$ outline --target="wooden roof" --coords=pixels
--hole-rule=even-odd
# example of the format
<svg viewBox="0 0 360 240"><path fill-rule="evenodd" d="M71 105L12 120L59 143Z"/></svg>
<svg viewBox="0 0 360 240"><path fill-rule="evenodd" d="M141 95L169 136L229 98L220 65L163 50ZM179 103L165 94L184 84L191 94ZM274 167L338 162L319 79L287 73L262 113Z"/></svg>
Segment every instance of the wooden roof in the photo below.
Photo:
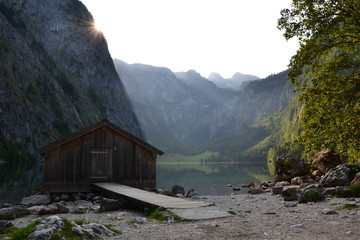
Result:
<svg viewBox="0 0 360 240"><path fill-rule="evenodd" d="M112 123L105 119L101 121L69 136L54 142L50 144L39 149L38 151L41 155L53 149L54 148L69 142L75 139L85 135L88 133L103 127L107 127L130 140L159 155L162 155L163 153L162 151L156 148L137 137L124 130Z"/></svg>

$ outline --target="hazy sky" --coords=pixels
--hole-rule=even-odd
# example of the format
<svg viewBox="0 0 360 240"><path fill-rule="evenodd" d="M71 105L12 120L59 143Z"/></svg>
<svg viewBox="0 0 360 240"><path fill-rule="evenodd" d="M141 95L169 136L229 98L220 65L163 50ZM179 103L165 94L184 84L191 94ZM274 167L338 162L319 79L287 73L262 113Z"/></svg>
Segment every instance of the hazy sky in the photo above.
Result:
<svg viewBox="0 0 360 240"><path fill-rule="evenodd" d="M286 69L291 56L295 54L299 44L295 39L287 42L277 28L277 20L280 15L280 10L290 6L292 0L101 0L81 0L93 15L97 26L104 34L107 40L110 52L113 58L118 58L128 63L140 63L169 68L173 71L187 71L192 68L206 77L212 72L218 72L224 77L230 77L236 72L264 77Z"/></svg>

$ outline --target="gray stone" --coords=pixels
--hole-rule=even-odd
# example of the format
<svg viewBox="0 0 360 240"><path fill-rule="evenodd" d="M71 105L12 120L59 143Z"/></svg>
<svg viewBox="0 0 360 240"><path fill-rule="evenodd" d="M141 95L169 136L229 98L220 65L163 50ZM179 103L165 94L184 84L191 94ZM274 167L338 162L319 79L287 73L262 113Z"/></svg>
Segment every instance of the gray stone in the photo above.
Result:
<svg viewBox="0 0 360 240"><path fill-rule="evenodd" d="M291 185L300 185L304 183L301 177L295 177L291 179Z"/></svg>
<svg viewBox="0 0 360 240"><path fill-rule="evenodd" d="M95 196L95 194L93 193L87 193L86 195L86 199L85 200L87 201L92 200Z"/></svg>
<svg viewBox="0 0 360 240"><path fill-rule="evenodd" d="M37 205L46 205L50 204L51 200L51 199L50 195L46 194L43 194L39 195L32 195L28 197L26 197L22 200L20 204L25 206L28 207L34 206Z"/></svg>
<svg viewBox="0 0 360 240"><path fill-rule="evenodd" d="M187 198L190 198L194 196L197 196L197 191L196 193L195 189L192 189L188 190L188 191L186 195Z"/></svg>
<svg viewBox="0 0 360 240"><path fill-rule="evenodd" d="M116 235L115 233L108 229L103 225L94 223L90 223L90 224L83 225L81 226L83 230L84 230L94 238L105 238L112 237Z"/></svg>
<svg viewBox="0 0 360 240"><path fill-rule="evenodd" d="M255 186L251 187L248 189L248 193L253 194L261 194L265 192L261 187L260 187Z"/></svg>
<svg viewBox="0 0 360 240"><path fill-rule="evenodd" d="M46 206L42 206L42 207L38 213L39 215L43 215L58 214L58 208L55 202L54 204L53 204Z"/></svg>
<svg viewBox="0 0 360 240"><path fill-rule="evenodd" d="M12 222L8 220L0 220L0 229L5 229L9 228L13 226Z"/></svg>
<svg viewBox="0 0 360 240"><path fill-rule="evenodd" d="M314 187L312 188L308 188L304 189L304 190L301 195L299 201L299 203L316 202L322 201L325 199L322 193L321 189Z"/></svg>
<svg viewBox="0 0 360 240"><path fill-rule="evenodd" d="M324 209L322 212L322 214L329 215L333 215L338 214L338 212L332 209Z"/></svg>
<svg viewBox="0 0 360 240"><path fill-rule="evenodd" d="M30 210L20 205L13 207L15 214L16 218L29 215L31 214Z"/></svg>
<svg viewBox="0 0 360 240"><path fill-rule="evenodd" d="M100 207L99 211L102 212L108 211L119 210L122 206L121 202L118 200L106 198L104 198L101 200Z"/></svg>
<svg viewBox="0 0 360 240"><path fill-rule="evenodd" d="M146 218L142 217L136 217L134 220L136 224L144 224L148 222Z"/></svg>
<svg viewBox="0 0 360 240"><path fill-rule="evenodd" d="M86 194L82 193L77 193L77 195L81 200L85 200L86 198Z"/></svg>
<svg viewBox="0 0 360 240"><path fill-rule="evenodd" d="M360 184L360 172L359 172L357 173L356 173L354 178L351 183L352 184Z"/></svg>
<svg viewBox="0 0 360 240"><path fill-rule="evenodd" d="M28 239L33 240L50 240L52 234L64 228L65 224L63 220L60 217L56 216L50 216L41 221L35 228L33 232L29 235Z"/></svg>
<svg viewBox="0 0 360 240"><path fill-rule="evenodd" d="M62 193L60 197L61 201L70 201L71 199L70 195L65 193L63 193L63 195Z"/></svg>
<svg viewBox="0 0 360 240"><path fill-rule="evenodd" d="M342 186L339 186L335 187L335 195L339 197L344 197L342 198L349 197L351 195L348 189L346 188L348 187Z"/></svg>
<svg viewBox="0 0 360 240"><path fill-rule="evenodd" d="M284 207L295 207L298 205L295 203L286 203L288 202L284 203Z"/></svg>
<svg viewBox="0 0 360 240"><path fill-rule="evenodd" d="M1 209L0 210L0 220L14 220L16 217L15 212L13 208L3 208Z"/></svg>
<svg viewBox="0 0 360 240"><path fill-rule="evenodd" d="M349 185L351 180L349 179L350 169L350 168L343 164L341 165L339 165L334 168L330 169L326 174L325 176L320 179L320 182L323 186L328 187L345 186Z"/></svg>
<svg viewBox="0 0 360 240"><path fill-rule="evenodd" d="M322 194L326 197L327 196L332 196L336 194L336 187L333 187L329 188L324 188L322 193L324 193Z"/></svg>
<svg viewBox="0 0 360 240"><path fill-rule="evenodd" d="M282 186L278 186L277 188L276 186L271 189L272 190L272 194L275 194L273 195L278 194L282 194L283 188Z"/></svg>
<svg viewBox="0 0 360 240"><path fill-rule="evenodd" d="M44 206L31 206L33 207L29 207L28 209L32 215L37 215L39 212L43 207Z"/></svg>
<svg viewBox="0 0 360 240"><path fill-rule="evenodd" d="M302 224L296 224L294 225L289 226L292 228L298 228L302 229L306 227Z"/></svg>
<svg viewBox="0 0 360 240"><path fill-rule="evenodd" d="M184 187L183 187L179 185L175 185L173 186L171 191L174 196L176 196L178 194L183 194L181 195L185 196L185 191Z"/></svg>
<svg viewBox="0 0 360 240"><path fill-rule="evenodd" d="M8 203L4 203L2 206L2 208L7 208L12 207L12 204Z"/></svg>
<svg viewBox="0 0 360 240"><path fill-rule="evenodd" d="M299 188L293 187L289 187L285 189L282 192L282 196L285 201L293 201L298 200L301 194L301 190Z"/></svg>

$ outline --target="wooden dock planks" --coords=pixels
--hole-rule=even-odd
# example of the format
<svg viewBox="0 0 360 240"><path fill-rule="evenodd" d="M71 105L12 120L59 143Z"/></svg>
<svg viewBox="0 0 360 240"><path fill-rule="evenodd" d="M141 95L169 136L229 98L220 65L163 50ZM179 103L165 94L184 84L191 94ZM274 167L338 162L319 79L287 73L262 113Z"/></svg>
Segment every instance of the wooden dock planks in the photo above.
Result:
<svg viewBox="0 0 360 240"><path fill-rule="evenodd" d="M192 201L184 199L167 196L146 191L112 182L100 182L98 183L92 183L92 187L96 190L108 195L112 197L127 201L129 204L154 208L162 207L168 209L185 209L203 207L209 206L211 204L201 201Z"/></svg>

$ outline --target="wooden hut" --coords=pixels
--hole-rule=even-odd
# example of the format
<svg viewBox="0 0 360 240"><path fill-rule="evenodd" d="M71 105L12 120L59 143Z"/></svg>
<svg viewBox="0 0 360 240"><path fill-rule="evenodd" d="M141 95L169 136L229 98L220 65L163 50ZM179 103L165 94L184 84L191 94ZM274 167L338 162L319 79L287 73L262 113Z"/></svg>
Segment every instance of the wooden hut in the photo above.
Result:
<svg viewBox="0 0 360 240"><path fill-rule="evenodd" d="M40 149L39 152L44 158L44 181L43 186L45 191L52 192L86 192L90 191L90 186L92 182L109 181L140 188L151 188L156 187L156 161L157 155L162 155L163 152L129 133L106 120L100 122L62 139Z"/></svg>

